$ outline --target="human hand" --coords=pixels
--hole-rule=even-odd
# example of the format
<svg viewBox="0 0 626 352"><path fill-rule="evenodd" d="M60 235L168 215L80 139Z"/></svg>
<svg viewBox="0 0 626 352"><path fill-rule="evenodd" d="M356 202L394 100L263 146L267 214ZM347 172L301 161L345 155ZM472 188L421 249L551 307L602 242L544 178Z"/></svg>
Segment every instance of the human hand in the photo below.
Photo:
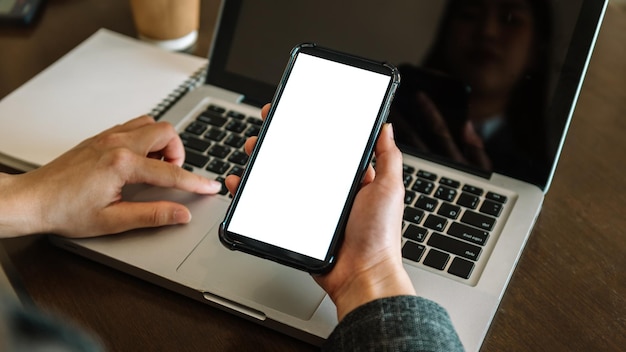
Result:
<svg viewBox="0 0 626 352"><path fill-rule="evenodd" d="M375 151L376 161L376 170L370 169L354 201L346 227L344 241L339 251L334 268L327 274L313 277L330 296L336 306L339 321L351 311L361 305L379 298L401 295L415 295L415 290L402 264L401 247L401 231L405 189L402 180L402 156L394 141L392 125L384 125L377 142Z"/></svg>
<svg viewBox="0 0 626 352"><path fill-rule="evenodd" d="M36 233L53 233L71 237L87 237L121 232L136 228L188 223L191 218L190 212L184 205L166 201L136 203L124 201L121 192L124 185L142 183L164 187L170 187L201 194L215 194L222 188L220 183L185 171L180 167L184 160L184 148L175 130L170 124L159 122L148 116L143 116L112 128L84 141L48 164L25 174L0 177L0 186L4 199L0 201L0 233L5 237Z"/></svg>
<svg viewBox="0 0 626 352"><path fill-rule="evenodd" d="M402 180L402 155L394 143L392 127L386 124L383 129L377 143L375 151L376 159L376 171L370 168L356 197L347 224L343 243L338 253L336 264L330 272L323 275L313 276L319 285L328 293L336 306L339 321L351 311L361 305L379 298L400 295L414 295L415 291L402 263L401 250L401 228L404 205L404 186ZM240 181L239 177L231 175L226 178L226 186L233 194ZM249 154L257 139L252 137L246 143L246 150ZM262 118L266 117L270 105L266 105L262 111Z"/></svg>

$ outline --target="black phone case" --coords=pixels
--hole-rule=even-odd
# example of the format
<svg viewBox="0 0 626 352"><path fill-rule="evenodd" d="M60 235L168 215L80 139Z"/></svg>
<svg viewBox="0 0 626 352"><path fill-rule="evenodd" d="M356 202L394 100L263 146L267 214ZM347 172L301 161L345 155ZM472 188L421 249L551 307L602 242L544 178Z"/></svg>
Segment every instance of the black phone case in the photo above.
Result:
<svg viewBox="0 0 626 352"><path fill-rule="evenodd" d="M359 169L348 198L326 257L323 261L255 240L251 238L230 233L227 228L240 196L243 191L250 170L253 166L258 148L254 149L250 157L240 185L228 210L224 221L220 224L219 233L220 240L224 246L232 250L237 250L280 263L297 269L317 274L329 271L334 264L337 252L341 243L348 215L362 179L373 156L374 146L382 126L386 119L396 89L400 81L399 71L393 66L385 63L377 62L307 43L298 45L292 50L288 64L274 96L268 116L260 131L257 146L261 144L271 123L271 118L283 91L298 54L302 52L340 62L359 65L381 73L388 73L390 77L390 84L375 127L360 164Z"/></svg>

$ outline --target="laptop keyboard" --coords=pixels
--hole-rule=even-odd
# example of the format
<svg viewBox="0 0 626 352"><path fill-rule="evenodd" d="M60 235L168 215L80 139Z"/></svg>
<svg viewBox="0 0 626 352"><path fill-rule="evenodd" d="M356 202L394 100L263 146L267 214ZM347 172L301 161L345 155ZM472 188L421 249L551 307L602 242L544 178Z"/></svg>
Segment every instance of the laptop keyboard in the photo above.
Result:
<svg viewBox="0 0 626 352"><path fill-rule="evenodd" d="M218 175L216 179L223 183L226 176L230 174L241 175L249 158L242 147L248 137L258 135L262 122L260 118L246 115L238 111L227 109L221 106L211 104L190 123L186 127L180 136L185 147L186 157L183 167L190 171L205 170ZM219 194L226 195L227 191L224 186Z"/></svg>
<svg viewBox="0 0 626 352"><path fill-rule="evenodd" d="M404 164L405 202L403 229L403 242L402 255L410 264L422 265L437 272L465 280L479 273L474 273L478 261L489 254L484 250L495 233L496 223L500 220L507 202L507 196L469 184L463 184L459 181L424 170L419 170Z"/></svg>
<svg viewBox="0 0 626 352"><path fill-rule="evenodd" d="M492 244L498 232L493 230L502 219L507 202L507 196L425 170L404 165L405 203L403 227L403 241L402 254L405 262L467 283L476 282ZM193 172L201 170L217 175L216 179L223 183L226 176L230 174L241 175L248 160L243 145L248 137L258 135L262 124L262 119L214 104L211 104L186 126L180 135L186 150L184 168ZM228 192L224 185L220 193L227 196Z"/></svg>

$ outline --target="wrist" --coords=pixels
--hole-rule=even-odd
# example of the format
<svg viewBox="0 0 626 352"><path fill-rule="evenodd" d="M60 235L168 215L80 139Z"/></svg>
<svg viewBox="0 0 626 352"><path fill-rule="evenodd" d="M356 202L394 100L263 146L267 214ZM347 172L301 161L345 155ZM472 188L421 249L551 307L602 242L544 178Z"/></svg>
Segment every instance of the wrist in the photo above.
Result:
<svg viewBox="0 0 626 352"><path fill-rule="evenodd" d="M380 265L370 268L353 276L334 292L330 296L337 308L337 313L339 322L349 313L360 306L372 301L382 298L405 295L415 295L415 289L401 263L388 266Z"/></svg>
<svg viewBox="0 0 626 352"><path fill-rule="evenodd" d="M29 174L19 174L13 175L0 173L0 192L2 196L0 199L0 238L13 237L41 232L39 225L41 223L40 218L37 214L38 204L37 197L33 197L34 190L28 187L25 181Z"/></svg>

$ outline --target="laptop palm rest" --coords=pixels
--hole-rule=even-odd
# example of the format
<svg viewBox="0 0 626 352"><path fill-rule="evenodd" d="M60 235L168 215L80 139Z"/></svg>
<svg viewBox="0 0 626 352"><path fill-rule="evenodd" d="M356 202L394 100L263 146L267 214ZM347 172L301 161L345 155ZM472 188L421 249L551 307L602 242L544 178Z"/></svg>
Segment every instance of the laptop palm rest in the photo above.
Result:
<svg viewBox="0 0 626 352"><path fill-rule="evenodd" d="M218 236L219 221L214 226L178 268L178 272L184 277L190 278L203 291L205 299L218 303L226 302L230 305L236 305L233 309L238 310L237 305L242 305L250 309L269 313L262 308L267 307L303 320L309 320L325 296L325 292L319 287L308 273L297 270L263 259L247 254L226 249L220 242ZM258 319L262 318L253 314Z"/></svg>
<svg viewBox="0 0 626 352"><path fill-rule="evenodd" d="M186 204L192 213L192 220L190 225L158 229L169 233L168 238L177 237L183 246L170 244L170 248L166 253L173 253L175 246L182 255L175 262L175 267L167 270L176 270L175 274L171 274L173 280L202 293L206 300L239 311L259 320L264 320L266 316L273 316L268 308L304 320L310 319L325 296L325 292L317 285L309 274L266 260L247 254L226 249L219 240L218 233L219 224L223 218L230 201L226 198L219 196L198 196L185 192L168 189L142 186L134 186L125 188L125 196L129 199L137 201L145 201L166 199ZM195 242L189 242L190 238L195 238ZM153 251L152 255L160 256Z"/></svg>

